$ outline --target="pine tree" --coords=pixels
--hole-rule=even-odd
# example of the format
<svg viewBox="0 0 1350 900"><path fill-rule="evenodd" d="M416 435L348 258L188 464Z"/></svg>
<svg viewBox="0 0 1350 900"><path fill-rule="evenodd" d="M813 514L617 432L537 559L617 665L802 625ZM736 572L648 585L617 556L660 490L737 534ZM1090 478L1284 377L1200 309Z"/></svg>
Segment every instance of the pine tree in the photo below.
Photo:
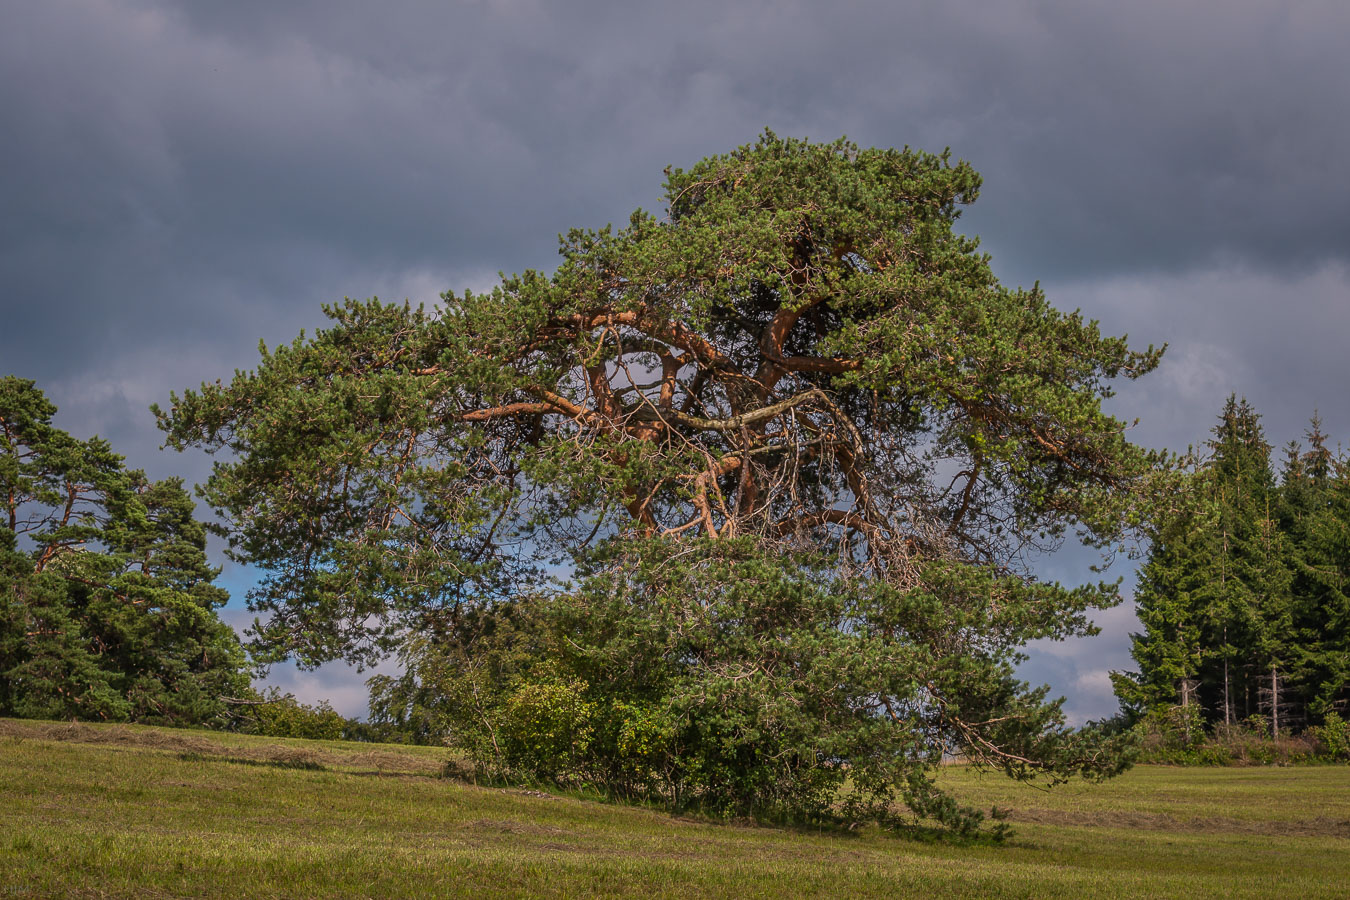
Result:
<svg viewBox="0 0 1350 900"><path fill-rule="evenodd" d="M1157 367L1160 350L1134 350L1077 313L1059 313L1041 293L1001 286L974 241L954 230L958 208L976 197L977 173L947 156L764 136L755 144L667 173L665 215L636 211L625 227L569 231L557 271L507 277L489 293L447 293L437 309L350 302L328 310L330 327L263 354L257 370L174 397L159 413L170 446L229 451L203 488L239 556L265 572L251 602L267 618L255 635L265 651L315 664L335 658L372 662L427 635L453 635L540 592L547 610L582 604L543 666L496 681L504 717L543 707L646 710L613 723L685 722L657 797L700 795L707 806L740 811L817 795L773 786L843 783L887 812L898 793L926 816L939 813L928 773L953 748L1016 776L1112 773L1121 759L1106 735L1071 736L1055 703L1016 681L1012 664L1023 641L1088 632L1088 611L1118 601L1112 584L1068 588L1024 578L1023 548L1076 533L1095 546L1111 546L1137 526L1172 482L1163 457L1129 444L1123 426L1100 409L1116 378L1137 378ZM638 697L630 693L633 657L615 643L669 613L676 619L654 662L679 671ZM613 773L622 743L596 740L581 765ZM534 753L500 760L558 779ZM803 651L826 638L839 646L867 641L864 653ZM569 653L609 664L584 680ZM562 587L540 576L561 563L578 577ZM488 640L468 631L466 653L480 660ZM440 653L458 653L449 637L429 644ZM772 590L746 592L755 571Z"/></svg>
<svg viewBox="0 0 1350 900"><path fill-rule="evenodd" d="M51 425L55 408L29 380L0 377L0 715L41 718L78 718L170 724L207 723L224 713L223 697L249 690L242 649L233 631L214 612L228 599L205 555L205 526L193 518L193 504L179 479L150 482L141 471L130 470L102 439L79 440Z"/></svg>

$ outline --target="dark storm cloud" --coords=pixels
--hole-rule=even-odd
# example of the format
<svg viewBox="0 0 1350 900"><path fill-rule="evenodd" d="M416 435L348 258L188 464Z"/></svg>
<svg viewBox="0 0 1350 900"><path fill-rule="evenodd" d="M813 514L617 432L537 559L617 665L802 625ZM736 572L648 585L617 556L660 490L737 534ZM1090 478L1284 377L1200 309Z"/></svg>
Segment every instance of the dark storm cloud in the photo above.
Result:
<svg viewBox="0 0 1350 900"><path fill-rule="evenodd" d="M1277 442L1297 434L1312 406L1320 406L1334 435L1350 438L1350 406L1333 387L1350 377L1339 346L1350 323L1350 82L1342 56L1350 9L1341 3L1073 3L690 2L685 4L324 2L167 3L144 0L0 1L0 286L0 370L37 378L62 407L61 424L80 435L98 431L152 473L202 475L204 460L161 455L146 406L176 390L253 363L258 337L275 344L321 322L318 305L349 295L432 301L441 289L488 286L498 271L553 266L558 231L622 220L635 206L658 207L661 171L752 140L762 127L823 140L845 133L864 145L950 146L986 175L985 191L962 225L983 237L999 274L1013 284L1042 279L1057 305L1083 308L1110 330L1172 347L1160 372L1123 391L1116 408L1145 418L1137 438L1173 448L1203 439L1224 396L1234 390L1258 403ZM1073 674L1101 686L1098 671Z"/></svg>
<svg viewBox="0 0 1350 900"><path fill-rule="evenodd" d="M456 95L448 107L493 121L496 133L541 152L553 173L614 182L604 193L617 199L637 187L648 200L658 167L748 140L760 123L825 139L845 130L866 143L952 146L988 174L998 205L985 216L1003 245L1056 271L1181 266L1227 251L1282 265L1344 254L1350 243L1350 215L1339 198L1350 184L1342 162L1350 145L1342 40L1350 15L1344 4L1054 3L944 4L920 11L901 4L775 2L683 5L479 3L428 13L417 4L359 5L340 15L330 5L245 8L221 5L191 21L204 33L281 49L299 45L367 68L408 87Z"/></svg>

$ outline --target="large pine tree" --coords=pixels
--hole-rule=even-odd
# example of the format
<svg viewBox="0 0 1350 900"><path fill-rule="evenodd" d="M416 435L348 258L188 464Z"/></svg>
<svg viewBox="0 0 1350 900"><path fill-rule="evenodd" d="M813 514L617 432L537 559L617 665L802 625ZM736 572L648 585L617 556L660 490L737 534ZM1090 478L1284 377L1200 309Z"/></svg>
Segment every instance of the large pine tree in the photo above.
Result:
<svg viewBox="0 0 1350 900"><path fill-rule="evenodd" d="M952 748L1017 776L1112 773L1121 761L1109 739L1069 732L1057 704L1017 681L1013 665L1025 640L1086 633L1089 610L1118 601L1112 584L1068 588L1029 577L1024 551L1078 532L1096 547L1113 545L1139 522L1171 481L1163 456L1134 447L1100 404L1118 378L1136 378L1157 367L1160 350L1135 350L1076 313L1058 312L1040 292L1003 287L955 219L980 186L974 170L945 156L765 136L757 143L667 174L665 215L636 212L625 227L568 233L557 271L508 277L489 293L446 294L434 310L360 302L329 309L330 327L265 353L256 370L176 396L160 414L169 445L229 452L202 490L228 527L234 553L267 573L251 600L268 621L256 631L260 649L309 664L433 648L422 673L464 672L452 655L485 660L501 617L533 615L524 598L542 594L549 639L511 658L541 663L492 681L494 711L517 723L524 711L596 709L607 721L578 762L576 780L613 786L649 724L671 724L645 796L744 814L771 806L803 816L803 800L843 785L885 817L895 796L932 811L931 771ZM478 716L494 766L557 780L556 759L510 750ZM563 569L578 576L561 587L540 576ZM632 687L644 659L660 677ZM659 635L637 645L629 639L650 626Z"/></svg>

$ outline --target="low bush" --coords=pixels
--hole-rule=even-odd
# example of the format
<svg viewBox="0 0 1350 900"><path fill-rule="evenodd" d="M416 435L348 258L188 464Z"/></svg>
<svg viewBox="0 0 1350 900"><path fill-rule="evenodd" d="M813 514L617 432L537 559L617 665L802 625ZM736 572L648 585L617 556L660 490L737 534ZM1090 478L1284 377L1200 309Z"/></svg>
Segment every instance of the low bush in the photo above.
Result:
<svg viewBox="0 0 1350 900"><path fill-rule="evenodd" d="M1320 755L1335 760L1350 761L1350 724L1334 712L1326 716L1323 725L1308 729L1318 744Z"/></svg>
<svg viewBox="0 0 1350 900"><path fill-rule="evenodd" d="M291 693L282 694L277 688L272 687L247 704L240 716L240 731L269 737L338 740L343 738L348 721L325 701L312 705L300 703Z"/></svg>
<svg viewBox="0 0 1350 900"><path fill-rule="evenodd" d="M1283 730L1277 735L1272 735L1269 719L1255 715L1233 725L1218 724L1207 730L1197 705L1186 707L1177 706L1148 712L1132 727L1139 740L1139 762L1194 766L1285 765L1350 760L1350 726L1334 713L1328 715L1323 725L1311 727L1298 735Z"/></svg>

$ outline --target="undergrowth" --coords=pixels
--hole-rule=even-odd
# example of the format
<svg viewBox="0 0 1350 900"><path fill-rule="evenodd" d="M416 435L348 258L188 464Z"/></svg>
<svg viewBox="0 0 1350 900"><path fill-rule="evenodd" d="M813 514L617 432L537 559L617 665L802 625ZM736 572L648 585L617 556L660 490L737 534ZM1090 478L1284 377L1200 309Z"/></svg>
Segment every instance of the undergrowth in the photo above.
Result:
<svg viewBox="0 0 1350 900"><path fill-rule="evenodd" d="M1140 740L1138 762L1193 766L1220 766L1334 764L1350 761L1350 724L1334 713L1328 715L1323 725L1310 727L1297 734L1283 728L1274 735L1269 719L1255 715L1232 725L1221 723L1207 727L1200 717L1198 706L1176 707L1146 714L1133 728Z"/></svg>

